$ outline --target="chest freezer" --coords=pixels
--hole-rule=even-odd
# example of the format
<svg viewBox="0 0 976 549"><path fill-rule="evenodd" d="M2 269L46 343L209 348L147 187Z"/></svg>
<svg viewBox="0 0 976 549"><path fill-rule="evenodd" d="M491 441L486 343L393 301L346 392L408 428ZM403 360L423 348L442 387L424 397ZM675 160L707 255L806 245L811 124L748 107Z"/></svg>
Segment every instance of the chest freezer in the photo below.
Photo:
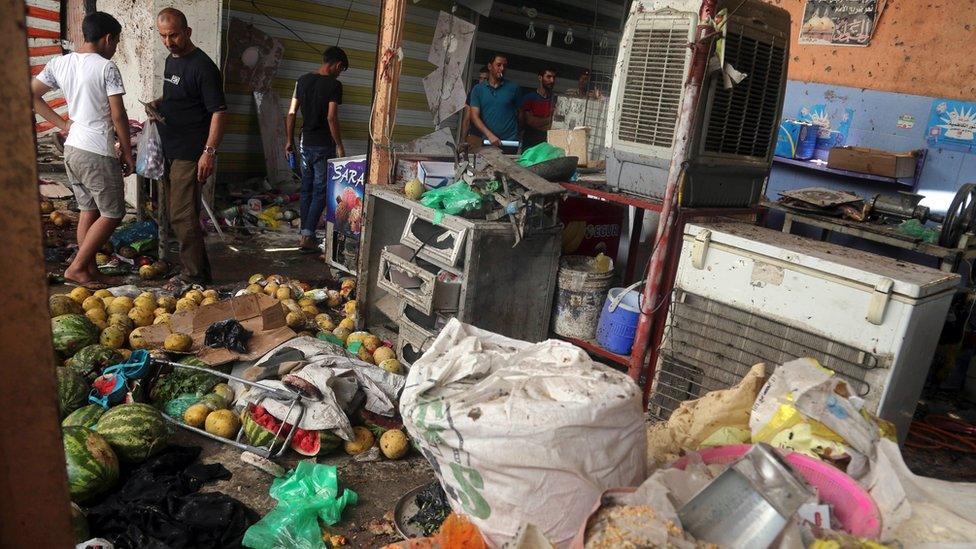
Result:
<svg viewBox="0 0 976 549"><path fill-rule="evenodd" d="M843 377L856 395L864 399L869 410L894 423L903 440L921 392L959 276L931 268L743 223L724 222L686 225L668 318L649 408L652 416L665 420L682 401L698 398L708 391L726 388L737 383L754 363L776 365L808 355Z"/></svg>

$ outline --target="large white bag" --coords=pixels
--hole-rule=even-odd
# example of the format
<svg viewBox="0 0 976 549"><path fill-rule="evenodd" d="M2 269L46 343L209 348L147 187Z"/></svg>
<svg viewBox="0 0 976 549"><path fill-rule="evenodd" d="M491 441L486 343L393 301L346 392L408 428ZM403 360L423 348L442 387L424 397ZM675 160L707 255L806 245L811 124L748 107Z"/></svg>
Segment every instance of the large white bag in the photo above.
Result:
<svg viewBox="0 0 976 549"><path fill-rule="evenodd" d="M571 541L604 489L638 485L646 478L646 437L639 389L628 376L593 361L579 348L559 340L532 344L499 336L452 319L440 333L428 351L411 366L399 405L404 424L436 472L455 511L468 515L495 548L512 539L521 523L533 523L556 545L563 548Z"/></svg>

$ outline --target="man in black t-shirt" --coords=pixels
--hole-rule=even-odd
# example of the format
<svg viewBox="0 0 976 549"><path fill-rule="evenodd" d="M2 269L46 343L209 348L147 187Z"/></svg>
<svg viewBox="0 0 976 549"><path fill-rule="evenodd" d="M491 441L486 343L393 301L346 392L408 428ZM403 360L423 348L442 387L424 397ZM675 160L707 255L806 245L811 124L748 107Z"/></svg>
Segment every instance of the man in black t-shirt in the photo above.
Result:
<svg viewBox="0 0 976 549"><path fill-rule="evenodd" d="M300 202L300 247L303 252L313 253L317 251L316 230L327 204L327 161L332 158L345 157L345 151L341 136L338 113L338 107L342 102L342 85L338 80L339 74L349 68L348 55L339 47L330 47L324 52L322 65L314 72L303 75L298 79L286 121L286 154L294 154L294 132L297 113L301 111L303 122L300 150L302 170Z"/></svg>
<svg viewBox="0 0 976 549"><path fill-rule="evenodd" d="M216 152L223 136L227 110L220 71L208 55L194 45L190 39L192 32L183 13L173 8L167 8L158 13L156 25L163 43L171 53L165 60L163 97L151 103L165 122L158 124L166 165L162 202L164 216L179 242L182 281L201 284L209 283L212 277L200 222L202 188L213 175ZM164 250L168 251L165 230L160 239Z"/></svg>

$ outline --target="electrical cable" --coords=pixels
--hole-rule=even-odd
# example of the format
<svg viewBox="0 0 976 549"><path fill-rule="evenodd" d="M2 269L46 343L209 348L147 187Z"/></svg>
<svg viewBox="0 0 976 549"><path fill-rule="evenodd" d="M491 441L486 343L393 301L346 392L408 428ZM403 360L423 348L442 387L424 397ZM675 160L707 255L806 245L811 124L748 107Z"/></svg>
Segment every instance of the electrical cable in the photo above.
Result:
<svg viewBox="0 0 976 549"><path fill-rule="evenodd" d="M260 8L255 0L250 0L250 3L260 14L274 22L285 29L313 51L321 55L323 52L305 40L296 32L287 25L270 15Z"/></svg>

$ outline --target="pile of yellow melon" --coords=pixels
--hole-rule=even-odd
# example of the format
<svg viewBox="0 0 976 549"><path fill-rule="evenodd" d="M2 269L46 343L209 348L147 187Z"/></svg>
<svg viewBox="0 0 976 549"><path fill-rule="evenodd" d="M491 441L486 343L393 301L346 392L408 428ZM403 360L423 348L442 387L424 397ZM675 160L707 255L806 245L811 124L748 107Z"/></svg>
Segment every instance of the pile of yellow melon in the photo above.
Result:
<svg viewBox="0 0 976 549"><path fill-rule="evenodd" d="M150 325L169 324L172 313L193 309L218 302L220 297L217 291L212 289L202 290L191 289L179 297L145 291L134 299L126 296L115 296L108 290L103 289L93 292L83 287L75 287L66 296L79 304L83 313L100 331L100 344L106 347L121 350L125 356L131 350L149 348L140 330ZM193 341L188 334L174 332L167 337L164 343L165 350L175 352L185 352L190 350Z"/></svg>

